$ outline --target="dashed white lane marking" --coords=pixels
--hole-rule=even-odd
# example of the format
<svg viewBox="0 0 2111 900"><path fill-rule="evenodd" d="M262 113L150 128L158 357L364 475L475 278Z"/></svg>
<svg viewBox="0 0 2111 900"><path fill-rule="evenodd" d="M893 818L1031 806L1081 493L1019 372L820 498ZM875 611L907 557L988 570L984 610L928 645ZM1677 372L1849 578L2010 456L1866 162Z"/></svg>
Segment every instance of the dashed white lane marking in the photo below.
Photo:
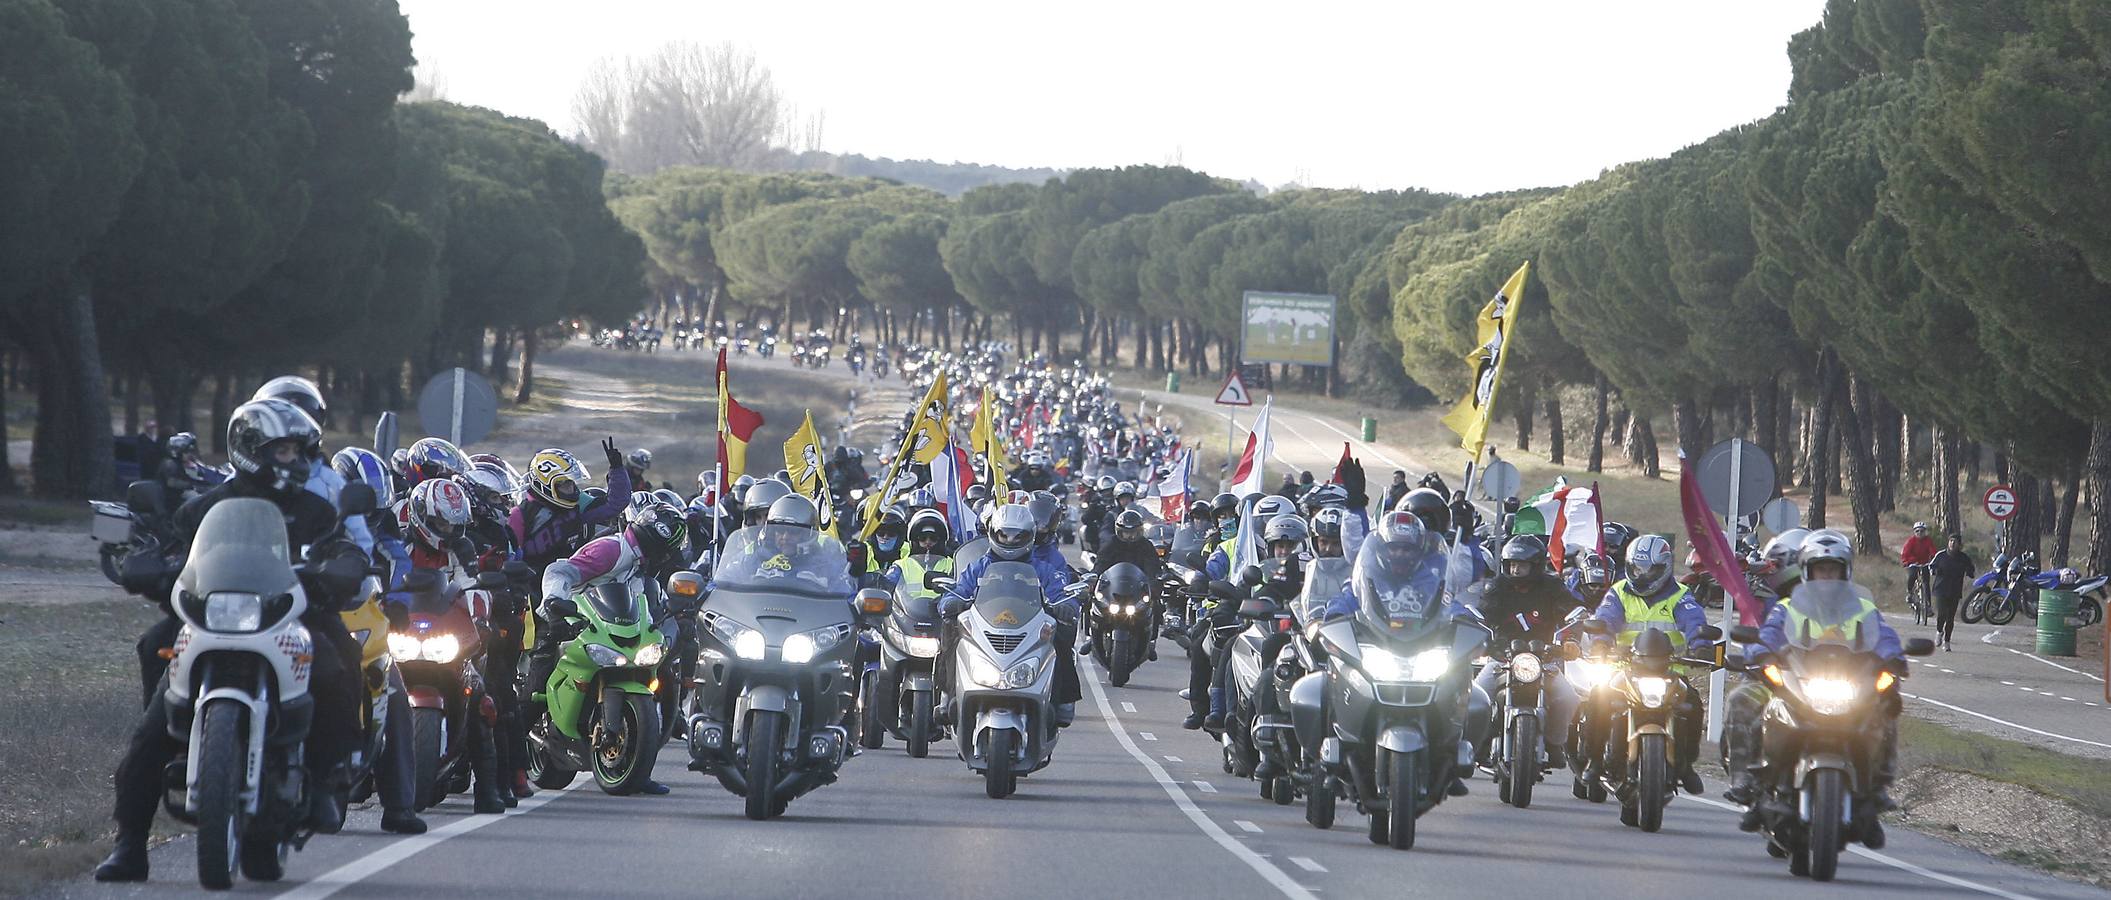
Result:
<svg viewBox="0 0 2111 900"><path fill-rule="evenodd" d="M2006 686L2015 686L2015 682L2009 681L2004 680L2000 683Z"/></svg>
<svg viewBox="0 0 2111 900"><path fill-rule="evenodd" d="M1148 732L1138 732L1138 736L1145 741L1157 741L1155 734Z"/></svg>
<svg viewBox="0 0 2111 900"><path fill-rule="evenodd" d="M1968 715L2009 727L2047 737L2100 748L2111 749L2111 744L2078 738L2034 728L1984 714L1973 710L1914 694L1901 692L1902 696Z"/></svg>
<svg viewBox="0 0 2111 900"><path fill-rule="evenodd" d="M1234 825L1248 833L1261 833L1262 829L1255 823L1245 820L1234 820Z"/></svg>
<svg viewBox="0 0 2111 900"><path fill-rule="evenodd" d="M2064 701L2071 702L2080 702L2076 698L2068 696L2061 696L2060 699Z"/></svg>
<svg viewBox="0 0 2111 900"><path fill-rule="evenodd" d="M1085 679L1094 701L1111 733L1124 750L1141 763L1178 809L1207 836L1247 865L1290 900L1318 900L1314 893L1296 882L1289 874L1263 856L1244 845L1206 815L1187 795L1161 765L1142 752L1124 729L1121 722L1107 701L1105 691L1100 688L1096 679ZM1081 667L1095 668L1089 659L1080 660Z"/></svg>
<svg viewBox="0 0 2111 900"><path fill-rule="evenodd" d="M1137 712L1134 702L1124 701L1121 704L1124 712L1131 713Z"/></svg>
<svg viewBox="0 0 2111 900"><path fill-rule="evenodd" d="M561 789L539 791L535 796L522 801L504 816L481 815L462 818L422 835L399 838L361 857L278 895L278 900L322 900L375 874L438 844L489 825L511 820L540 808L573 790L594 782L590 777Z"/></svg>
<svg viewBox="0 0 2111 900"><path fill-rule="evenodd" d="M1166 755L1162 758L1168 762L1178 763L1183 761L1180 757L1171 755Z"/></svg>
<svg viewBox="0 0 2111 900"><path fill-rule="evenodd" d="M1197 780L1190 783L1201 793L1217 793L1217 789L1208 782Z"/></svg>
<svg viewBox="0 0 2111 900"><path fill-rule="evenodd" d="M1996 637L2001 633L2001 629L1997 628L1982 636L1981 641L1984 644L1991 645Z"/></svg>
<svg viewBox="0 0 2111 900"><path fill-rule="evenodd" d="M2102 676L2083 670L2073 668L2028 652L2006 647L2002 648L2014 654L2026 657L2067 672L2082 675L2102 684L2105 680Z"/></svg>
<svg viewBox="0 0 2111 900"><path fill-rule="evenodd" d="M1328 871L1325 867L1312 859L1308 857L1289 857L1290 862L1309 872L1324 873Z"/></svg>
<svg viewBox="0 0 2111 900"><path fill-rule="evenodd" d="M2010 900L2036 900L2030 896L1983 884L1932 870L1865 847L1851 845L1846 848L1847 852L1942 883ZM1727 811L1742 814L1744 808L1714 799L1682 793L1675 796L1679 799L1689 800Z"/></svg>

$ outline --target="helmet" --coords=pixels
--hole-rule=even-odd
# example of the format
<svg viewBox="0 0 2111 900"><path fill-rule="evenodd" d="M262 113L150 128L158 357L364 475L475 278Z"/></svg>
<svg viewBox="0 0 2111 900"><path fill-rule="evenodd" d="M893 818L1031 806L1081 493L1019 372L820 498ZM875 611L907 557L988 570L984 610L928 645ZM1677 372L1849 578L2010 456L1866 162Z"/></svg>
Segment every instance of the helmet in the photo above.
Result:
<svg viewBox="0 0 2111 900"><path fill-rule="evenodd" d="M1197 499L1187 505L1184 516L1191 521L1208 520L1213 521L1215 517L1215 511L1209 500Z"/></svg>
<svg viewBox="0 0 2111 900"><path fill-rule="evenodd" d="M985 485L977 483L969 486L965 493L965 500L971 505L978 505L988 500L990 496L990 489Z"/></svg>
<svg viewBox="0 0 2111 900"><path fill-rule="evenodd" d="M779 500L793 494L789 485L774 479L765 479L754 482L747 491L744 501L744 525L763 524L772 506Z"/></svg>
<svg viewBox="0 0 2111 900"><path fill-rule="evenodd" d="M626 467L640 471L648 470L651 466L653 457L649 450L642 448L638 448L631 451L627 456L625 460Z"/></svg>
<svg viewBox="0 0 2111 900"><path fill-rule="evenodd" d="M670 488L663 488L655 489L651 494L654 498L671 506L679 508L685 504L678 493Z"/></svg>
<svg viewBox="0 0 2111 900"><path fill-rule="evenodd" d="M916 550L919 543L928 540L932 540L937 548L943 548L950 539L950 530L945 515L936 510L921 510L912 517L908 526L908 538L912 553Z"/></svg>
<svg viewBox="0 0 2111 900"><path fill-rule="evenodd" d="M1035 492L1027 506L1034 516L1036 525L1037 541L1042 544L1052 544L1056 538L1056 525L1058 521L1061 504L1053 495L1046 492Z"/></svg>
<svg viewBox="0 0 2111 900"><path fill-rule="evenodd" d="M1252 522L1266 523L1281 515L1296 515L1295 505L1289 499L1276 495L1264 495L1255 501L1251 511Z"/></svg>
<svg viewBox="0 0 2111 900"><path fill-rule="evenodd" d="M1096 482L1096 488L1099 492L1106 493L1113 492L1117 486L1117 480L1112 475L1101 475Z"/></svg>
<svg viewBox="0 0 2111 900"><path fill-rule="evenodd" d="M757 481L751 476L743 474L731 484L730 492L734 501L745 504L748 491ZM701 483L699 487L706 487ZM712 474L716 475L714 470ZM704 476L700 475L700 479Z"/></svg>
<svg viewBox="0 0 2111 900"><path fill-rule="evenodd" d="M349 484L365 484L374 490L378 503L386 503L392 495L393 488L386 464L373 452L362 448L348 447L337 452L332 459L332 468Z"/></svg>
<svg viewBox="0 0 2111 900"><path fill-rule="evenodd" d="M1582 598L1588 602L1595 602L1598 598L1589 594L1601 595L1612 583L1612 565L1604 555L1594 552L1586 552L1582 557L1578 569L1578 588L1593 588Z"/></svg>
<svg viewBox="0 0 2111 900"><path fill-rule="evenodd" d="M1315 540L1325 540L1337 542L1344 540L1347 511L1340 508L1326 508L1315 513L1311 520L1312 533Z"/></svg>
<svg viewBox="0 0 2111 900"><path fill-rule="evenodd" d="M1263 529L1263 539L1272 555L1282 549L1278 544L1291 543L1294 551L1302 551L1309 540L1312 531L1303 519L1293 514L1282 514L1269 519Z"/></svg>
<svg viewBox="0 0 2111 900"><path fill-rule="evenodd" d="M626 531L644 559L654 569L661 569L671 560L678 559L687 538L687 522L679 507L656 500L629 510Z"/></svg>
<svg viewBox="0 0 2111 900"><path fill-rule="evenodd" d="M409 460L418 480L438 478L452 478L465 473L472 467L467 457L456 445L445 439L436 437L425 437L415 442L410 446Z"/></svg>
<svg viewBox="0 0 2111 900"><path fill-rule="evenodd" d="M590 477L583 464L565 450L552 448L540 451L531 459L526 476L526 488L530 494L553 506L566 509L578 508L582 491Z"/></svg>
<svg viewBox="0 0 2111 900"><path fill-rule="evenodd" d="M1927 530L1928 526L1926 522L1922 521L1916 521L1912 526L1912 530L1916 532L1923 532Z"/></svg>
<svg viewBox="0 0 2111 900"><path fill-rule="evenodd" d="M1778 534L1768 541L1762 550L1762 556L1770 565L1771 570L1767 576L1768 584L1778 590L1801 578L1800 559L1801 544L1811 535L1807 529L1791 528Z"/></svg>
<svg viewBox="0 0 2111 900"><path fill-rule="evenodd" d="M502 517L514 504L518 485L502 467L488 463L477 463L461 479L478 511Z"/></svg>
<svg viewBox="0 0 2111 900"><path fill-rule="evenodd" d="M766 525L792 526L812 531L818 528L818 512L812 501L801 495L795 494L788 494L771 503L767 512Z"/></svg>
<svg viewBox="0 0 2111 900"><path fill-rule="evenodd" d="M1629 542L1625 553L1627 581L1634 591L1646 596L1655 594L1671 582L1672 547L1665 538L1655 535L1642 535Z"/></svg>
<svg viewBox="0 0 2111 900"><path fill-rule="evenodd" d="M431 479L415 485L403 510L401 524L408 525L407 532L429 548L442 549L462 537L471 520L472 510L468 494L459 483L445 479Z"/></svg>
<svg viewBox="0 0 2111 900"><path fill-rule="evenodd" d="M1512 537L1502 548L1498 578L1505 580L1528 579L1543 573L1547 568L1548 552L1544 539L1537 535L1522 534Z"/></svg>
<svg viewBox="0 0 2111 900"><path fill-rule="evenodd" d="M935 508L939 506L935 493L929 487L918 487L909 497L909 505L914 509L924 509Z"/></svg>
<svg viewBox="0 0 2111 900"><path fill-rule="evenodd" d="M1133 482L1125 481L1117 483L1114 489L1114 495L1118 498L1126 496L1133 497L1137 495L1137 488Z"/></svg>
<svg viewBox="0 0 2111 900"><path fill-rule="evenodd" d="M1449 533L1452 527L1450 503L1437 490L1425 487L1412 490L1402 497L1395 509L1411 512L1421 519L1426 529L1442 534Z"/></svg>
<svg viewBox="0 0 2111 900"><path fill-rule="evenodd" d="M1302 500L1304 505L1316 508L1340 507L1348 505L1349 498L1346 488L1339 484L1327 483L1313 488L1305 494Z"/></svg>
<svg viewBox="0 0 2111 900"><path fill-rule="evenodd" d="M1842 569L1840 579L1851 580L1854 552L1850 540L1839 531L1827 528L1811 532L1804 540L1799 550L1799 558L1805 581L1812 580L1812 566L1819 563L1837 563Z"/></svg>
<svg viewBox="0 0 2111 900"><path fill-rule="evenodd" d="M1036 530L1033 514L1029 507L1023 504L1007 504L994 511L989 528L992 554L1001 559L1015 561L1024 561L1031 554Z"/></svg>
<svg viewBox="0 0 2111 900"><path fill-rule="evenodd" d="M1376 547L1362 552L1377 554L1377 561L1392 577L1405 577L1427 556L1435 539L1419 517L1404 508L1386 514L1373 535L1377 540Z"/></svg>
<svg viewBox="0 0 2111 900"><path fill-rule="evenodd" d="M2071 586L2077 584L2082 580L2080 572L2072 567L2063 567L2057 571L2058 583L2062 586Z"/></svg>
<svg viewBox="0 0 2111 900"><path fill-rule="evenodd" d="M901 547L907 531L908 518L900 507L888 507L881 513L874 535L874 543L881 551L891 553Z"/></svg>
<svg viewBox="0 0 2111 900"><path fill-rule="evenodd" d="M1111 597L1125 603L1140 603L1149 588L1148 581L1142 569L1134 563L1122 562L1109 567L1101 578L1100 587Z"/></svg>
<svg viewBox="0 0 2111 900"><path fill-rule="evenodd" d="M243 404L230 413L227 437L228 457L240 476L270 491L291 496L301 490L308 476L308 455L320 440L320 428L311 417L287 400L267 399ZM292 445L297 451L290 460L280 460L276 454L276 446Z"/></svg>
<svg viewBox="0 0 2111 900"><path fill-rule="evenodd" d="M1607 522L1601 528L1601 544L1605 552L1615 560L1624 559L1627 546L1639 535L1638 531L1630 526L1617 522Z"/></svg>
<svg viewBox="0 0 2111 900"><path fill-rule="evenodd" d="M1144 521L1140 512L1133 509L1123 511L1116 516L1114 523L1115 534L1118 540L1127 541L1142 540Z"/></svg>
<svg viewBox="0 0 2111 900"><path fill-rule="evenodd" d="M199 453L196 436L189 432L179 432L168 439L165 452L171 458L179 460L185 456Z"/></svg>
<svg viewBox="0 0 2111 900"><path fill-rule="evenodd" d="M314 382L302 376L288 375L274 378L268 381L253 394L251 400L282 399L298 407L316 421L319 427L328 426L328 409L320 390Z"/></svg>

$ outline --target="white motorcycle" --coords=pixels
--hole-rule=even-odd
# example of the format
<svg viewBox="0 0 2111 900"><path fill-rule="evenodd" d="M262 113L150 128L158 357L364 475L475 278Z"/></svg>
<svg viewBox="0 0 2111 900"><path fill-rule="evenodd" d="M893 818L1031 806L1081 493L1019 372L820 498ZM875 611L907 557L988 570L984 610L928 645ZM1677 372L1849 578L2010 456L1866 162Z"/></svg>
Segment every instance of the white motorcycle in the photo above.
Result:
<svg viewBox="0 0 2111 900"><path fill-rule="evenodd" d="M957 619L958 636L951 647L951 683L950 722L963 723L954 729L960 758L984 778L987 797L1001 799L1015 792L1017 779L1048 766L1059 736L1052 696L1058 653L1068 651L1055 645L1058 622L1044 601L1037 572L1029 563L996 561L986 569L977 586L973 605ZM950 580L935 575L927 584L950 587Z"/></svg>

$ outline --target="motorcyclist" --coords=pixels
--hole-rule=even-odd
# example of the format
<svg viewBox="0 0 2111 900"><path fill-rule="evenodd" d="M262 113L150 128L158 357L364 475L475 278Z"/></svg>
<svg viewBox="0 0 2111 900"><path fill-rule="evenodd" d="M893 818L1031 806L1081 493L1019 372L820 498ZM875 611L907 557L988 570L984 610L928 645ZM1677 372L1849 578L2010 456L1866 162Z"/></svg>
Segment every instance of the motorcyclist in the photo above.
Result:
<svg viewBox="0 0 2111 900"><path fill-rule="evenodd" d="M1497 577L1472 587L1468 600L1493 633L1491 649L1501 650L1515 641L1550 641L1571 612L1585 604L1549 570L1548 553L1542 536L1519 533L1503 545ZM1547 665L1541 670L1549 719L1544 734L1550 768L1565 766L1563 753L1579 699L1558 665ZM1484 667L1475 682L1483 692L1495 693L1500 671L1493 665Z"/></svg>
<svg viewBox="0 0 2111 900"><path fill-rule="evenodd" d="M963 567L955 584L941 600L941 613L950 620L972 604L975 590L990 565L999 562L1025 562L1033 566L1039 579L1044 600L1059 623L1055 640L1058 667L1054 687L1057 725L1066 727L1073 719L1075 702L1081 698L1081 685L1076 674L1075 654L1069 651L1076 641L1077 602L1063 593L1071 580L1067 566L1036 554L1036 524L1034 514L1025 504L1006 504L991 515L989 554Z"/></svg>
<svg viewBox="0 0 2111 900"><path fill-rule="evenodd" d="M771 509L777 501L795 494L787 483L771 478L766 478L755 482L749 489L745 498L743 515L740 526L751 527L765 524Z"/></svg>
<svg viewBox="0 0 2111 900"><path fill-rule="evenodd" d="M1340 509L1322 509L1313 515L1311 521L1313 554L1315 558L1352 558L1346 551L1344 544L1344 522L1348 518L1347 511Z"/></svg>
<svg viewBox="0 0 2111 900"><path fill-rule="evenodd" d="M1411 512L1421 520L1428 531L1440 537L1448 548L1461 534L1457 529L1463 528L1466 548L1473 561L1472 579L1477 581L1493 575L1493 564L1471 529L1471 523L1459 521L1456 513L1461 506L1470 511L1470 504L1450 502L1439 490L1428 487L1419 487L1403 495L1398 508Z"/></svg>
<svg viewBox="0 0 2111 900"><path fill-rule="evenodd" d="M1672 549L1667 539L1656 535L1641 535L1627 545L1625 578L1614 585L1592 615L1603 624L1620 646L1632 646L1635 637L1644 629L1661 630L1668 634L1675 655L1683 656L1706 645L1699 633L1708 625L1705 610L1687 587L1672 577ZM1693 686L1681 676L1682 699L1678 708L1678 745L1675 750L1681 789L1696 796L1705 788L1694 766L1703 729L1701 701ZM1585 777L1598 777L1594 770ZM1601 746L1595 739L1589 745Z"/></svg>
<svg viewBox="0 0 2111 900"><path fill-rule="evenodd" d="M1764 678L1748 672L1738 686L1727 694L1723 745L1725 768L1733 783L1723 796L1734 804L1751 807L1758 798L1757 783L1753 767L1761 761L1763 735L1761 717L1773 693ZM1762 623L1769 619L1776 605L1802 581L1801 544L1812 533L1799 527L1778 533L1762 548L1763 574L1754 588L1754 596L1763 604L1759 617ZM1740 827L1747 832L1758 830L1763 819L1757 808L1748 808ZM1748 660L1759 647L1747 647L1745 652Z"/></svg>
<svg viewBox="0 0 2111 900"><path fill-rule="evenodd" d="M398 533L404 535L413 570L433 570L441 576L433 586L447 597L475 585L471 578L479 554L467 536L473 516L472 503L464 486L452 479L433 478L418 483L397 510ZM499 791L497 737L481 716L470 716L470 760L474 781L474 811L479 814L502 814L506 807Z"/></svg>
<svg viewBox="0 0 2111 900"><path fill-rule="evenodd" d="M205 468L201 462L196 436L189 432L180 432L170 437L166 443L165 458L160 462L157 477L162 485L166 502L172 506L181 505L218 482L205 475Z"/></svg>
<svg viewBox="0 0 2111 900"><path fill-rule="evenodd" d="M624 503L582 504L582 498L591 475L584 466L566 450L551 448L536 453L525 472L526 488L522 501L509 516L509 525L523 560L540 572L557 559L568 556L587 541L587 531L616 519L624 509ZM631 492L630 478L612 437L601 445L610 467L607 482L608 495L627 498Z"/></svg>
<svg viewBox="0 0 2111 900"><path fill-rule="evenodd" d="M1235 597L1221 599L1211 605L1195 635L1196 643L1207 641L1211 673L1208 711L1202 726L1212 730L1221 728L1229 712L1228 700L1230 640L1207 640L1216 635L1218 628L1234 624L1238 599L1249 596L1256 590L1272 586L1271 598L1285 604L1301 589L1303 556L1309 549L1310 527L1296 515L1290 500L1271 494L1256 502L1249 526L1260 530L1260 558L1244 568L1231 583ZM1271 575L1282 583L1274 584Z"/></svg>
<svg viewBox="0 0 2111 900"><path fill-rule="evenodd" d="M1310 548L1311 529L1305 520L1293 514L1282 514L1272 519L1264 526L1263 535L1269 558L1260 582L1252 588L1252 597L1267 599L1287 609L1303 592L1306 557ZM1259 658L1264 661L1254 694L1258 715L1276 714L1273 660L1289 638L1286 634L1270 634L1261 645ZM1220 658L1211 700L1214 714L1219 706L1219 692L1223 697L1223 713L1228 715L1231 680L1230 668ZM1255 770L1255 777L1266 779L1284 774L1272 758L1264 756Z"/></svg>
<svg viewBox="0 0 2111 900"><path fill-rule="evenodd" d="M1122 563L1132 563L1142 570L1148 585L1156 586L1163 573L1165 563L1146 536L1142 516L1134 510L1124 510L1114 517L1111 540L1103 545L1101 551L1095 555L1092 570L1095 574L1105 574L1112 566ZM1089 655L1092 641L1090 628L1091 624L1088 620L1080 652ZM1147 647L1149 658L1156 659L1156 647Z"/></svg>
<svg viewBox="0 0 2111 900"><path fill-rule="evenodd" d="M643 448L635 448L624 457L622 466L629 478L632 493L653 491L654 487L645 475L653 463L653 455L650 450Z"/></svg>
<svg viewBox="0 0 2111 900"><path fill-rule="evenodd" d="M1306 492L1302 500L1315 518L1319 513L1331 510L1337 512L1340 526L1340 539L1347 554L1352 556L1359 550L1368 530L1369 522L1362 508L1353 502L1350 489L1341 484L1327 483L1315 487Z"/></svg>
<svg viewBox="0 0 2111 900"><path fill-rule="evenodd" d="M543 573L538 614L558 630L569 630L568 624L579 617L579 609L572 597L585 590L607 583L632 583L630 589L645 593L650 614L660 621L666 619L664 605L656 601L660 581L683 567L682 551L686 543L686 517L677 508L657 500L629 510L622 531L591 540L570 556L552 563ZM547 683L556 664L556 654L539 651L531 657L527 684L535 688ZM640 791L650 794L667 794L670 788L656 781L649 781ZM528 706L529 721L540 720L544 704L532 703ZM543 642L548 648L560 645L559 640Z"/></svg>
<svg viewBox="0 0 2111 900"><path fill-rule="evenodd" d="M281 399L245 402L229 415L227 447L236 476L181 506L175 516L169 566L145 589L165 599L208 509L225 499L247 497L269 500L286 514L289 547L316 546L338 531L340 516L330 503L306 489L310 458L321 438L321 427L297 406ZM342 827L344 813L336 769L358 744L359 649L346 630L338 610L345 599L316 586L307 593L311 600L300 620L314 637L309 690L314 702L305 755L311 786L308 825L319 832L332 833ZM172 644L182 624L172 613L141 638L142 663L152 658L154 687L115 776L117 837L113 851L94 871L97 881L142 881L148 877L147 841L155 812L162 802L165 768L183 747L167 734L166 666L158 651Z"/></svg>
<svg viewBox="0 0 2111 900"><path fill-rule="evenodd" d="M279 399L293 404L317 423L319 431L329 425L328 407L318 387L307 378L288 375L274 378L258 388L251 400ZM320 496L334 508L345 482L332 468L320 438L308 449L310 477L305 485L307 490ZM344 521L345 535L362 549L371 552L374 546L373 539L364 517L355 517Z"/></svg>
<svg viewBox="0 0 2111 900"><path fill-rule="evenodd" d="M396 670L391 670L395 688L390 695L382 755L375 763L376 792L383 810L380 826L385 833L423 834L428 826L415 812L415 788L411 705ZM344 448L332 456L332 468L350 484L366 484L377 493L377 509L366 516L375 544L372 560L389 571L383 585L392 591L410 571L409 551L396 530L396 521L389 495L393 483L386 462L373 452L359 448ZM392 629L409 625L409 609L401 594L383 593L382 610Z"/></svg>

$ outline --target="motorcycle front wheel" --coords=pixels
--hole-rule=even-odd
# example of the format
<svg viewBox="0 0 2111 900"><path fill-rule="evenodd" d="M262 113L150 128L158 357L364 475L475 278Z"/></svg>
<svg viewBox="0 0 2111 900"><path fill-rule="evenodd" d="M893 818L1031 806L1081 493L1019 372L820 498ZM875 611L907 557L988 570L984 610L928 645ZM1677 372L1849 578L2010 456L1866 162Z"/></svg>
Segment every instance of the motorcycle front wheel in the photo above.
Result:
<svg viewBox="0 0 2111 900"><path fill-rule="evenodd" d="M745 815L752 820L764 820L779 811L775 802L778 751L783 742L784 713L770 710L753 711L747 742Z"/></svg>
<svg viewBox="0 0 2111 900"><path fill-rule="evenodd" d="M661 742L661 726L659 704L653 695L627 694L621 706L624 719L616 736L594 754L594 773L599 787L609 795L626 795L636 793L649 781ZM603 721L602 728L608 730L611 724Z"/></svg>
<svg viewBox="0 0 2111 900"><path fill-rule="evenodd" d="M913 758L921 759L927 756L932 723L932 699L929 692L918 690L909 693L911 707L910 726L906 743L908 754Z"/></svg>
<svg viewBox="0 0 2111 900"><path fill-rule="evenodd" d="M1013 744L1016 732L1001 729L990 732L987 756L987 766L984 773L986 793L991 799L1005 799L1015 790L1015 778L1012 770Z"/></svg>
<svg viewBox="0 0 2111 900"><path fill-rule="evenodd" d="M1114 632L1105 661L1109 668L1109 681L1112 686L1119 687L1125 686L1135 665L1136 644L1125 628Z"/></svg>
<svg viewBox="0 0 2111 900"><path fill-rule="evenodd" d="M1416 813L1420 795L1419 781L1424 766L1423 752L1397 753L1382 750L1387 758L1388 766L1386 773L1388 781L1389 804L1384 814L1388 822L1388 846L1397 850L1411 849L1415 843Z"/></svg>
<svg viewBox="0 0 2111 900"><path fill-rule="evenodd" d="M858 699L859 745L865 749L878 749L884 745L885 733L881 717L878 690L879 675L877 671L868 671L862 679Z"/></svg>
<svg viewBox="0 0 2111 900"><path fill-rule="evenodd" d="M1660 830L1670 784L1667 737L1661 734L1644 734L1639 739L1637 810L1637 826L1645 832L1653 833Z"/></svg>
<svg viewBox="0 0 2111 900"><path fill-rule="evenodd" d="M2004 595L1995 595L1985 603L1985 621L1989 624L1997 626L2007 625L2013 621L2018 611L2015 593L2012 591Z"/></svg>
<svg viewBox="0 0 2111 900"><path fill-rule="evenodd" d="M1305 815L1307 822L1316 828L1323 830L1330 829L1334 823L1336 808L1336 800L1332 779L1315 764L1313 783L1306 796Z"/></svg>
<svg viewBox="0 0 2111 900"><path fill-rule="evenodd" d="M242 737L243 708L233 701L209 702L193 738L202 742L197 755L201 769L196 775L198 799L197 817L198 837L198 876L201 887L210 890L225 890L231 887L241 851L243 771L247 744Z"/></svg>
<svg viewBox="0 0 2111 900"><path fill-rule="evenodd" d="M445 714L443 710L427 708L414 708L412 712L414 808L421 811L437 804L444 796L439 783L438 769L441 756Z"/></svg>
<svg viewBox="0 0 2111 900"><path fill-rule="evenodd" d="M1810 814L1807 839L1809 850L1809 877L1820 882L1832 881L1836 873L1841 841L1843 810L1843 791L1841 771L1822 769L1811 773L1808 789L1811 793Z"/></svg>
<svg viewBox="0 0 2111 900"><path fill-rule="evenodd" d="M1966 598L1961 607L1959 615L1962 621L1968 624L1977 624L1983 620L1988 599L1991 595L1991 590L1983 587L1974 591Z"/></svg>
<svg viewBox="0 0 2111 900"><path fill-rule="evenodd" d="M1527 715L1520 715L1511 722L1509 741L1511 759L1507 762L1508 803L1521 810L1529 807L1535 782L1539 777L1538 755L1540 736L1537 718Z"/></svg>

